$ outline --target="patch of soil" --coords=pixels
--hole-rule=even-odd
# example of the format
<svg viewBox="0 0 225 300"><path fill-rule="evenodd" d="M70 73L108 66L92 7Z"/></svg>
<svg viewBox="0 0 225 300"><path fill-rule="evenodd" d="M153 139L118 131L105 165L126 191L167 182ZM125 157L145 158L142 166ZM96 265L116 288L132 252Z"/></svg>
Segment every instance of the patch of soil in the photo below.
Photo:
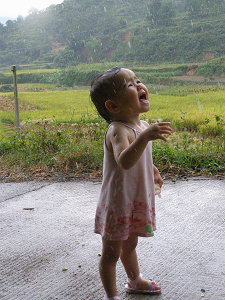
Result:
<svg viewBox="0 0 225 300"><path fill-rule="evenodd" d="M15 109L15 105L14 100L12 100L9 98L3 95L1 96L0 97L0 111L14 111ZM19 103L19 108L20 110L24 110L33 111L37 109L33 106L20 102Z"/></svg>
<svg viewBox="0 0 225 300"><path fill-rule="evenodd" d="M214 76L214 80L210 80L209 78L205 79L205 77L204 76L200 76L194 75L194 73L190 71L189 71L188 75L179 76L175 76L176 79L184 81L199 82L203 82L204 84L205 80L206 82L215 83L225 83L225 76Z"/></svg>
<svg viewBox="0 0 225 300"><path fill-rule="evenodd" d="M87 171L71 172L66 172L54 170L46 170L42 167L36 167L38 166L28 169L23 169L15 168L10 170L7 168L1 168L0 173L0 182L15 182L38 181L60 182L65 181L81 181L85 180L89 181L98 182L102 180L102 171L90 171L92 170Z"/></svg>
<svg viewBox="0 0 225 300"><path fill-rule="evenodd" d="M203 57L202 61L208 61L214 59L215 59L215 57L214 53L206 52L204 52L202 53L204 57Z"/></svg>
<svg viewBox="0 0 225 300"><path fill-rule="evenodd" d="M102 182L102 170L74 170L73 172L63 171L59 171L55 169L49 170L42 166L34 166L30 168L26 168L22 169L19 166L8 168L1 165L0 172L0 182L15 182L38 181L58 182L73 181L83 181ZM162 172L161 175L164 180L171 180L175 182L177 180L187 180L191 177L208 178L213 179L224 180L225 178L224 174L207 175L201 172L197 173L191 172L184 172L183 170L174 168L174 170L170 170L166 172Z"/></svg>

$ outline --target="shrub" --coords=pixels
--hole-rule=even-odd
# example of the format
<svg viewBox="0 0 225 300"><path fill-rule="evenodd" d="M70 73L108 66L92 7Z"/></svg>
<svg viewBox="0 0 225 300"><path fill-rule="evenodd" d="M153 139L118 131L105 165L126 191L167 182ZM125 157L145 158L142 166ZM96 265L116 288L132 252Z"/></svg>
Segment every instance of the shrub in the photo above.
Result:
<svg viewBox="0 0 225 300"><path fill-rule="evenodd" d="M0 92L4 93L7 92L13 92L14 89L13 88L11 84L4 84L6 85L2 85L0 88Z"/></svg>

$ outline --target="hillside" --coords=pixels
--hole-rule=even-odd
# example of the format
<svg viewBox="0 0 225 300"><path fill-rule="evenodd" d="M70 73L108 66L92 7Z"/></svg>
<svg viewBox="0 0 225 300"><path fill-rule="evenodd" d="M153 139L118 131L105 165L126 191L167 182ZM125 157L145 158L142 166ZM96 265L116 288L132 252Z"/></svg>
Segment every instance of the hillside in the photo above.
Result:
<svg viewBox="0 0 225 300"><path fill-rule="evenodd" d="M7 20L6 25L0 24L0 67L15 64L19 65L23 64L40 63L48 64L52 63L57 67L65 67L83 62L122 61L152 64L152 63L171 62L181 63L186 62L197 62L219 57L225 55L225 30L224 26L225 20L225 0L216 0L212 1L202 0L154 0L150 1L144 0L138 2L133 0L126 1L122 0L64 0L63 4L53 5L42 11L34 10L24 19L20 16L14 21Z"/></svg>

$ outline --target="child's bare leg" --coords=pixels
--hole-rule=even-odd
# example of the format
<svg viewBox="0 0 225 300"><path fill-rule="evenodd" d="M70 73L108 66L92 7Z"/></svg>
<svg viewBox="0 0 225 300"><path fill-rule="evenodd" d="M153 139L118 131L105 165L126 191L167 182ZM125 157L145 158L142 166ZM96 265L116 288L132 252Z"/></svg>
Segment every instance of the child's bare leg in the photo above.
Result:
<svg viewBox="0 0 225 300"><path fill-rule="evenodd" d="M122 242L122 247L120 257L123 264L128 277L131 281L134 281L138 277L140 273L138 261L137 257L136 248L138 241L138 237L134 236L135 237L130 237L126 240ZM148 280L145 280L141 278L137 283L137 289L141 289L139 290L145 289L148 283ZM161 289L160 286L156 285L155 288L157 290Z"/></svg>
<svg viewBox="0 0 225 300"><path fill-rule="evenodd" d="M138 241L138 237L134 236L135 237L130 237L126 240L122 242L122 247L120 257L123 264L126 272L129 279L133 280L137 278L140 272L139 270L139 266L137 258L136 248Z"/></svg>
<svg viewBox="0 0 225 300"><path fill-rule="evenodd" d="M121 247L122 243L121 241L115 241L103 240L102 253L99 265L99 270L102 282L108 298L115 296L117 296L116 279L116 265L118 260L120 256Z"/></svg>

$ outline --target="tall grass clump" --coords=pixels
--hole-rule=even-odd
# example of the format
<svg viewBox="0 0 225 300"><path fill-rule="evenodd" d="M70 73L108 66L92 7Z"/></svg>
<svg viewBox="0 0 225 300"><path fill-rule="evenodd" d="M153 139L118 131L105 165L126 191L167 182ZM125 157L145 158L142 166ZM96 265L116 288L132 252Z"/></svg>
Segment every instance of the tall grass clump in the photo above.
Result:
<svg viewBox="0 0 225 300"><path fill-rule="evenodd" d="M103 147L102 149L105 127L105 123L101 122L88 122L83 117L80 121L74 124L66 123L58 123L55 121L50 122L44 121L33 125L28 123L22 126L21 138L19 139L16 133L6 142L0 142L0 153L1 165L4 161L4 166L12 170L14 165L21 170L30 171L33 169L39 168L43 169L50 174L54 176L54 172L83 174L97 172L101 169L103 153Z"/></svg>
<svg viewBox="0 0 225 300"><path fill-rule="evenodd" d="M50 122L44 121L34 124L28 122L22 126L21 135L21 139L15 134L6 142L0 142L0 164L2 168L6 167L9 172L15 172L15 169L31 174L40 169L52 178L58 173L78 177L98 177L102 174L103 147L104 135L108 125L100 119L89 119L83 116L77 123L59 123L55 120ZM224 152L225 148L224 129L224 121L220 116L216 116L217 126L221 129L217 131L217 136L210 136L207 131L198 132L190 131L184 128L180 131L175 131L169 138L168 144L159 140L153 142L153 154L154 162L163 174L168 174L172 176L191 175L203 175L224 174L225 170L225 163ZM205 130L210 123L204 122Z"/></svg>
<svg viewBox="0 0 225 300"><path fill-rule="evenodd" d="M211 174L224 174L225 170L225 155L224 157L225 149L225 123L223 119L220 115L215 115L216 126L210 126L210 119L205 119L200 131L194 130L195 126L190 124L190 128L182 117L181 128L173 133L173 134L169 139L169 143L164 143L160 141L153 143L153 154L155 163L162 170L171 172L175 175L193 174Z"/></svg>

